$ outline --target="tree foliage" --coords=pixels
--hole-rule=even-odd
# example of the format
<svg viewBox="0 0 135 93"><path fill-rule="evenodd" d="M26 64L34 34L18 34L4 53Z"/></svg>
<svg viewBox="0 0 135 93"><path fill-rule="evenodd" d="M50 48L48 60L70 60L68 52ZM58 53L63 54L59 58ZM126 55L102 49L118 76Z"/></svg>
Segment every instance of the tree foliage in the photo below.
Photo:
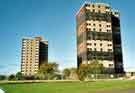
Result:
<svg viewBox="0 0 135 93"><path fill-rule="evenodd" d="M70 79L77 80L78 78L77 70L78 72L77 68L71 68L70 71Z"/></svg>
<svg viewBox="0 0 135 93"><path fill-rule="evenodd" d="M65 68L63 71L64 79L74 79L74 80L78 79L77 68Z"/></svg>
<svg viewBox="0 0 135 93"><path fill-rule="evenodd" d="M17 72L16 75L16 79L19 80L23 80L24 78L24 77L21 72Z"/></svg>
<svg viewBox="0 0 135 93"><path fill-rule="evenodd" d="M12 74L8 77L8 80L16 80L16 76Z"/></svg>
<svg viewBox="0 0 135 93"><path fill-rule="evenodd" d="M65 79L68 79L70 75L70 69L66 68L63 70L63 75Z"/></svg>
<svg viewBox="0 0 135 93"><path fill-rule="evenodd" d="M4 75L0 75L0 80L6 80L7 77Z"/></svg>
<svg viewBox="0 0 135 93"><path fill-rule="evenodd" d="M100 63L96 60L92 60L90 64L81 64L81 66L80 66L78 71L79 79L82 80L83 80L87 77L88 77L89 74L103 74L104 73L104 69L105 69L103 65L103 64Z"/></svg>
<svg viewBox="0 0 135 93"><path fill-rule="evenodd" d="M54 63L45 63L41 65L38 73L37 76L39 79L53 79L51 78L55 77L55 72L59 71L58 70L58 64Z"/></svg>

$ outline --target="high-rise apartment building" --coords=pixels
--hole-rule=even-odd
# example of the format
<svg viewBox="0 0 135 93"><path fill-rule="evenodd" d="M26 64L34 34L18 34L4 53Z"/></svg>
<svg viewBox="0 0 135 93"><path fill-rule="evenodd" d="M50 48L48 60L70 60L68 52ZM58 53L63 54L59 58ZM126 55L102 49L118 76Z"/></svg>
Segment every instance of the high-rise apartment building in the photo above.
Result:
<svg viewBox="0 0 135 93"><path fill-rule="evenodd" d="M77 63L79 68L80 64L88 64L92 61L90 60L96 59L104 65L104 67L106 67L108 73L124 73L123 66L122 49L120 27L120 13L116 10L112 10L111 6L109 4L101 3L97 3L85 2L77 13L76 16L76 21L77 27L76 25L77 41Z"/></svg>
<svg viewBox="0 0 135 93"><path fill-rule="evenodd" d="M31 76L35 75L38 71L41 64L45 62L48 62L48 41L43 41L41 37L35 37L31 38L24 38L22 41L22 50L21 65L21 73L26 76Z"/></svg>

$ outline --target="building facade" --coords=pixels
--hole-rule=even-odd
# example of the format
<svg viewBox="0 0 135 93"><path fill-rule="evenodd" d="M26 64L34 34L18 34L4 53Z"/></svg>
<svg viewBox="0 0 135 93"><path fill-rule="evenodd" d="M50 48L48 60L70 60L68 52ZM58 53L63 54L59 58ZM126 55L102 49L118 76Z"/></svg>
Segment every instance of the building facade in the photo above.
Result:
<svg viewBox="0 0 135 93"><path fill-rule="evenodd" d="M77 64L79 68L80 64L88 64L93 60L95 59L102 63L107 70L108 73L123 73L123 66L122 49L121 42L120 23L120 15L118 11L116 10L112 10L111 6L109 4L101 3L97 3L85 2L77 13L76 16L76 25L77 43Z"/></svg>
<svg viewBox="0 0 135 93"><path fill-rule="evenodd" d="M21 73L25 76L31 76L35 75L38 71L41 64L45 62L48 62L48 41L43 41L41 37L36 37L32 38L24 38L22 41L22 50L21 65Z"/></svg>

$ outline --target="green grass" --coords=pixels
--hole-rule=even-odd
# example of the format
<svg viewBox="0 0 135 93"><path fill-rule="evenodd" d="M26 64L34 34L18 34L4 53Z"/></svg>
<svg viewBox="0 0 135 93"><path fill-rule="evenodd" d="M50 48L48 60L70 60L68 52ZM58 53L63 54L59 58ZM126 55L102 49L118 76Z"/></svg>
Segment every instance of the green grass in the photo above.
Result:
<svg viewBox="0 0 135 93"><path fill-rule="evenodd" d="M0 84L0 88L4 89L6 92L7 93L101 93L99 92L108 93L135 93L135 81L98 81L96 82L56 82L40 83L22 83L6 84Z"/></svg>

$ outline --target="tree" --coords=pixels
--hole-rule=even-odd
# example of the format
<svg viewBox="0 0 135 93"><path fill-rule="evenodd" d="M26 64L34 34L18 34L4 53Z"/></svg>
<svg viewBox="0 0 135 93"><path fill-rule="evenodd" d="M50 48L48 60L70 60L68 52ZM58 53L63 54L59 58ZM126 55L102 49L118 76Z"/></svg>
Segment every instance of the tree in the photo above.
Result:
<svg viewBox="0 0 135 93"><path fill-rule="evenodd" d="M103 65L104 64L99 63L97 60L93 60L91 63L90 65L89 63L89 70L90 74L94 74L96 77L94 78L97 78L97 74L103 74L105 70L105 69Z"/></svg>
<svg viewBox="0 0 135 93"><path fill-rule="evenodd" d="M104 69L105 69L103 65L104 64L99 63L98 60L93 60L89 63L91 64L81 64L81 66L80 66L78 71L79 77L80 80L84 80L87 76L88 77L89 74L95 74L93 75L102 74L104 73Z"/></svg>
<svg viewBox="0 0 135 93"><path fill-rule="evenodd" d="M87 76L89 71L88 69L88 65L82 64L81 64L78 70L78 76L80 80L84 80Z"/></svg>
<svg viewBox="0 0 135 93"><path fill-rule="evenodd" d="M66 79L70 79L77 80L78 79L77 68L65 68L63 71L64 78Z"/></svg>
<svg viewBox="0 0 135 93"><path fill-rule="evenodd" d="M66 68L63 70L63 75L65 79L68 79L70 75L70 69Z"/></svg>
<svg viewBox="0 0 135 93"><path fill-rule="evenodd" d="M55 77L55 72L59 71L58 70L58 64L54 63L45 63L41 65L38 73L37 76L39 76L40 79L48 79L46 80L50 79L54 79L52 78Z"/></svg>
<svg viewBox="0 0 135 93"><path fill-rule="evenodd" d="M70 71L70 79L77 80L78 79L77 68L71 68Z"/></svg>
<svg viewBox="0 0 135 93"><path fill-rule="evenodd" d="M36 79L42 80L46 78L45 77L44 73L40 72L39 71L36 75Z"/></svg>
<svg viewBox="0 0 135 93"><path fill-rule="evenodd" d="M6 76L4 75L0 75L0 80L6 80Z"/></svg>
<svg viewBox="0 0 135 93"><path fill-rule="evenodd" d="M104 73L104 69L105 69L103 65L104 64L99 63L98 60L92 60L90 64L88 64L89 73L94 74L103 74Z"/></svg>
<svg viewBox="0 0 135 93"><path fill-rule="evenodd" d="M8 78L8 80L16 80L16 79L15 75L11 74Z"/></svg>
<svg viewBox="0 0 135 93"><path fill-rule="evenodd" d="M19 80L23 80L24 78L21 72L17 72L19 73L16 73L16 79Z"/></svg>
<svg viewBox="0 0 135 93"><path fill-rule="evenodd" d="M36 80L37 79L36 76L32 75L30 76L24 76L24 79L27 80Z"/></svg>

